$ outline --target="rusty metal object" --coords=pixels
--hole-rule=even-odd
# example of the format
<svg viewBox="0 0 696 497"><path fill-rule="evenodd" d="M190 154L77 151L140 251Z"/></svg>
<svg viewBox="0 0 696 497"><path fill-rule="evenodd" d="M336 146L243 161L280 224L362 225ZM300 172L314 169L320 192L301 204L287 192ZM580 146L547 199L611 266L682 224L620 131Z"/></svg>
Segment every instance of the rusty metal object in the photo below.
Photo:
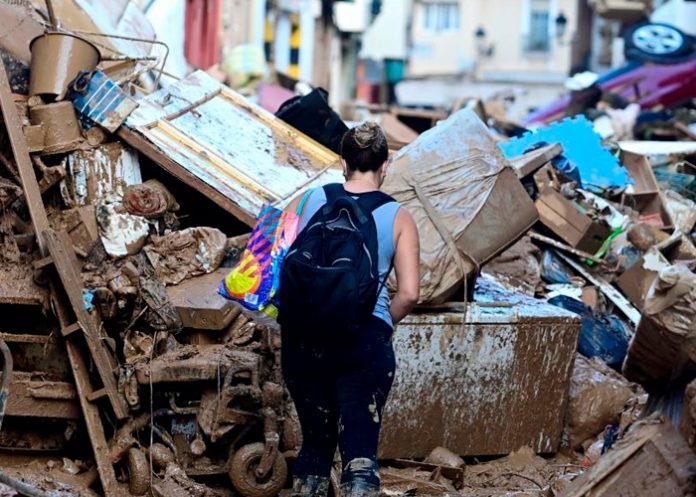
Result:
<svg viewBox="0 0 696 497"><path fill-rule="evenodd" d="M280 453L275 454L274 461L269 473L262 479L258 478L256 471L257 466L263 458L266 451L265 443L253 443L242 447L233 454L229 464L229 473L230 479L236 491L244 497L275 497L282 489L287 478L287 463Z"/></svg>
<svg viewBox="0 0 696 497"><path fill-rule="evenodd" d="M71 34L50 32L33 39L30 44L30 48L32 55L29 89L30 95L44 95L54 97L59 100L63 98L70 82L77 76L80 71L93 71L100 59L100 53L96 46L85 39Z"/></svg>
<svg viewBox="0 0 696 497"><path fill-rule="evenodd" d="M76 149L82 140L81 128L77 119L74 108L71 102L66 101L36 106L30 109L30 117L32 125L41 126L44 130L44 142L43 153L54 153L65 152Z"/></svg>
<svg viewBox="0 0 696 497"><path fill-rule="evenodd" d="M397 361L395 382L385 409L379 456L388 459L426 457L434 447L443 446L462 456L507 454L529 444L538 453L553 453L559 446L567 397L567 389L579 334L579 321L576 316L536 300L515 295L514 307L481 307L470 303L465 324L461 313L426 313L410 315L396 329L393 340ZM504 301L507 295L502 290L485 295L490 301ZM416 437L404 437L404 433L418 433Z"/></svg>
<svg viewBox="0 0 696 497"><path fill-rule="evenodd" d="M30 153L42 152L44 148L45 139L46 131L43 125L31 125L29 126L24 126L23 129L25 136L28 148Z"/></svg>
<svg viewBox="0 0 696 497"><path fill-rule="evenodd" d="M0 428L2 425L2 421L3 421L7 405L7 400L9 392L10 383L12 379L13 369L13 364L12 355L5 341L0 340L0 353L3 359L2 372L2 380L0 384Z"/></svg>

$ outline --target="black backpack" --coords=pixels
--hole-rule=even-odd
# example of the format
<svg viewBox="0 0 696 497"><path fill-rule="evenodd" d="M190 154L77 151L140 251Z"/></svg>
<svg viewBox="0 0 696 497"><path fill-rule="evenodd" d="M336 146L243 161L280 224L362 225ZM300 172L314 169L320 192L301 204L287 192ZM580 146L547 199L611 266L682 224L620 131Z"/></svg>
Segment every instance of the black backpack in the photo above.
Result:
<svg viewBox="0 0 696 497"><path fill-rule="evenodd" d="M294 97L283 103L275 115L292 126L336 153L340 154L341 141L348 128L337 113L327 104L328 94L323 88L316 88L305 96Z"/></svg>
<svg viewBox="0 0 696 497"><path fill-rule="evenodd" d="M356 199L346 193L341 184L324 185L327 202L310 220L290 248L284 260L280 276L279 299L279 322L282 326L317 335L330 336L350 336L359 332L373 313L379 294L385 285L388 274L380 282L378 266L378 242L376 226L372 214L375 209L394 200L388 195L379 191L362 194Z"/></svg>

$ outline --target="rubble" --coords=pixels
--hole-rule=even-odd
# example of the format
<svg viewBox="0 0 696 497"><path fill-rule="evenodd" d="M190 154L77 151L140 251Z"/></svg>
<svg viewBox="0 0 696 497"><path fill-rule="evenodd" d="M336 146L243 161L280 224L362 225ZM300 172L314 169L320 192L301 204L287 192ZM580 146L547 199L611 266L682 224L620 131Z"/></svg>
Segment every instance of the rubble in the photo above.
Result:
<svg viewBox="0 0 696 497"><path fill-rule="evenodd" d="M0 307L8 318L0 333L0 347L7 342L13 361L6 361L0 403L1 495L231 495L270 497L282 492L301 443L299 420L281 380L279 334L214 292L243 248L257 212L265 204L281 207L304 190L342 179L337 156L201 70L161 88L147 74L161 63L152 54L152 31L133 2L67 1L55 5L62 32L43 35L43 21L0 2L0 16L14 26L15 37L0 37L0 51L12 71L12 87L0 69ZM502 495L565 496L630 494L679 495L693 491L696 404L691 345L696 213L696 151L691 107L667 108L658 124L644 125L645 101L617 109L604 102L562 121L530 130L508 118L500 100L465 99L457 112L378 107L359 109L378 118L387 132L392 156L385 189L414 213L422 238L422 305L394 333L399 368L385 416L381 447L383 495ZM275 110L295 92L285 90L272 97L259 85L259 100ZM607 0L594 5L621 17L638 9ZM680 426L681 436L665 423L638 418L659 409ZM113 65L104 63L113 50L125 55ZM41 454L27 465L21 451ZM231 79L266 71L257 66ZM126 31L126 39L98 35Z"/></svg>

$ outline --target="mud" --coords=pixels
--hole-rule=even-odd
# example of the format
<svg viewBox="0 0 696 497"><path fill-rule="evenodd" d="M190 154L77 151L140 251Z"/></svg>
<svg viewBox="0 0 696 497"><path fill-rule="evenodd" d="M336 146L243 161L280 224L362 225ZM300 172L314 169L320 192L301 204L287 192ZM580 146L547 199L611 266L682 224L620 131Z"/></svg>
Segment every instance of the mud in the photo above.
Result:
<svg viewBox="0 0 696 497"><path fill-rule="evenodd" d="M567 414L567 433L571 447L578 448L586 440L602 432L607 425L619 421L625 405L631 397L640 393L636 385L632 385L620 375L616 373L597 359L589 360L578 354L576 358L569 390L569 400Z"/></svg>
<svg viewBox="0 0 696 497"><path fill-rule="evenodd" d="M64 152L75 149L82 141L81 128L77 119L74 107L71 102L58 102L50 104L41 105L30 108L31 124L43 126L44 132L43 153L53 153Z"/></svg>
<svg viewBox="0 0 696 497"><path fill-rule="evenodd" d="M32 55L29 91L30 95L44 95L60 99L64 96L68 85L78 75L79 71L93 71L100 59L99 50L91 42L73 35L53 33L47 33L32 40L30 47Z"/></svg>

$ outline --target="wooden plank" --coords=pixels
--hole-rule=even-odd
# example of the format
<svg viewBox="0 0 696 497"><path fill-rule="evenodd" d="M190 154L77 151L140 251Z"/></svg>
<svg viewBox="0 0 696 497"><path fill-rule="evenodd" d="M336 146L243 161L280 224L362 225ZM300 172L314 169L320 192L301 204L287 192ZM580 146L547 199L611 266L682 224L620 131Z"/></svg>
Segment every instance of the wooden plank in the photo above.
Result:
<svg viewBox="0 0 696 497"><path fill-rule="evenodd" d="M608 282L599 276L592 274L580 264L563 254L555 252L560 258L566 262L582 276L600 289L600 291L618 307L635 326L640 320L641 314L619 291Z"/></svg>
<svg viewBox="0 0 696 497"><path fill-rule="evenodd" d="M210 199L219 206L252 228L255 223L255 216L241 209L235 202L219 192L215 189L189 172L175 161L166 155L138 132L130 129L125 126L121 126L118 131L118 136L131 146L146 156L167 172L194 189L200 192Z"/></svg>
<svg viewBox="0 0 696 497"><path fill-rule="evenodd" d="M81 331L82 329L81 325L78 323L74 323L66 327L61 329L61 332L64 337L67 337L72 334L78 331Z"/></svg>
<svg viewBox="0 0 696 497"><path fill-rule="evenodd" d="M32 343L45 344L49 342L50 336L48 335L17 334L13 333L0 332L0 340L4 341L8 343Z"/></svg>
<svg viewBox="0 0 696 497"><path fill-rule="evenodd" d="M128 416L128 411L124 400L119 393L114 373L117 367L117 362L100 337L100 333L103 327L100 319L97 314L90 313L84 308L83 288L79 263L73 250L71 241L68 234L64 231L56 231L49 229L44 231L43 235L50 253L53 258L57 272L78 322L84 331L84 336L103 385L107 392L110 403L117 418L122 419ZM65 327L66 329L74 323L68 323Z"/></svg>
<svg viewBox="0 0 696 497"><path fill-rule="evenodd" d="M46 255L46 247L41 235L50 226L44 206L31 158L28 149L20 118L15 105L4 64L0 62L0 107L14 157L20 176L29 211L37 238L38 245L42 254Z"/></svg>
<svg viewBox="0 0 696 497"><path fill-rule="evenodd" d="M555 143L527 153L509 160L510 164L513 168L520 179L525 177L537 170L554 158L563 153L563 148L561 144Z"/></svg>
<svg viewBox="0 0 696 497"><path fill-rule="evenodd" d="M86 395L87 400L91 401L89 402L94 402L94 401L104 397L107 396L107 391L103 388L101 388Z"/></svg>
<svg viewBox="0 0 696 497"><path fill-rule="evenodd" d="M696 490L696 457L686 442L669 422L652 420L652 424L647 421L632 427L624 439L619 441L613 449L601 457L595 465L582 475L565 491L558 497L583 497L646 496L672 496L693 495Z"/></svg>
<svg viewBox="0 0 696 497"><path fill-rule="evenodd" d="M590 260L599 264L605 264L604 260L586 252L574 248L559 242L551 238L532 231L529 234L530 238L552 246L560 250L571 253L579 257Z"/></svg>
<svg viewBox="0 0 696 497"><path fill-rule="evenodd" d="M100 414L99 406L90 402L87 397L93 390L87 365L82 352L76 343L66 340L65 345L72 370L79 401L90 440L98 472L105 497L122 497L123 493L121 492L110 456L109 447ZM67 303L59 296L56 287L52 284L52 294L58 320L61 328L67 328L72 324L67 307Z"/></svg>

